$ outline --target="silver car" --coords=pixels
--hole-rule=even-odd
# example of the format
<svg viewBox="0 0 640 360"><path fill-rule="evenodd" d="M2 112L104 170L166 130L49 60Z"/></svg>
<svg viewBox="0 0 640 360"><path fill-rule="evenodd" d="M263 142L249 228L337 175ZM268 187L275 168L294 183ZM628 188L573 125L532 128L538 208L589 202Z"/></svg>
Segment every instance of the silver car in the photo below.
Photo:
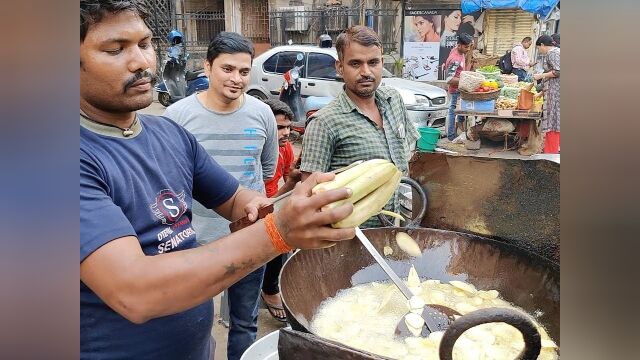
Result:
<svg viewBox="0 0 640 360"><path fill-rule="evenodd" d="M305 114L327 104L329 99L336 97L343 89L343 83L336 75L335 62L337 58L336 48L324 48L308 45L288 45L272 48L254 59L251 74L251 80L247 90L247 94L263 99L270 98L277 98L284 80L282 75L294 66L298 54L302 54L305 65L302 69L300 80L302 100L304 104ZM393 87L401 94L410 118L417 127L437 127L443 133L449 102L449 98L446 91L438 87L424 83L402 79L394 76L384 68L383 73L382 85Z"/></svg>

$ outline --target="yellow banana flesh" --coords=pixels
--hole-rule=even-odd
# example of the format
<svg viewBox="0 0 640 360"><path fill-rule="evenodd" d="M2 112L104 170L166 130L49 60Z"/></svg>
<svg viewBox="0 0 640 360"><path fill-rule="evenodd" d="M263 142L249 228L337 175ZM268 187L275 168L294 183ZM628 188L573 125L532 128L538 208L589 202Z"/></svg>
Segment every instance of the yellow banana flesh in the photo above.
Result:
<svg viewBox="0 0 640 360"><path fill-rule="evenodd" d="M364 162L352 168L336 174L334 180L318 184L312 189L312 193L315 194L319 192L340 188L345 186L360 176L366 173L375 166L383 164L390 164L389 160L381 159L373 159Z"/></svg>
<svg viewBox="0 0 640 360"><path fill-rule="evenodd" d="M347 228L356 227L367 221L370 217L379 213L384 207L395 192L400 182L401 172L395 169L395 172L390 179L360 200L354 203L354 210L348 217L331 225L334 228Z"/></svg>

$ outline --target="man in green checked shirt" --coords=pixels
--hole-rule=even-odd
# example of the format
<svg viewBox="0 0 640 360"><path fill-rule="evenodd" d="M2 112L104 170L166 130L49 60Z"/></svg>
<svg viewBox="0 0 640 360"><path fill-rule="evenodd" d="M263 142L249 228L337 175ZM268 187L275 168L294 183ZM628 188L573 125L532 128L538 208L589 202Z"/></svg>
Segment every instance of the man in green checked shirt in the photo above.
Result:
<svg viewBox="0 0 640 360"><path fill-rule="evenodd" d="M363 26L353 26L338 36L336 43L338 58L336 62L336 71L345 81L344 91L329 104L312 115L304 135L300 169L303 180L314 171L331 171L357 161L378 158L390 160L408 177L408 161L419 135L413 124L409 119L400 94L394 89L385 86L379 87L382 79L383 64L382 45L378 35L370 28ZM372 218L361 227L382 226L377 219ZM386 208L394 210L393 201Z"/></svg>

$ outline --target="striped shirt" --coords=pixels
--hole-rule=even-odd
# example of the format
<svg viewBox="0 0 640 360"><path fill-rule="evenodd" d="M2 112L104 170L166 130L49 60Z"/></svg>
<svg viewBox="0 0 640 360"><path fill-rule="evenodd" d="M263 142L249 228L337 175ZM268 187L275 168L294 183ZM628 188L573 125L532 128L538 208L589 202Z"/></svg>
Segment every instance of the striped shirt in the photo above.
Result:
<svg viewBox="0 0 640 360"><path fill-rule="evenodd" d="M245 95L243 104L237 110L227 113L218 113L203 106L195 94L179 101L167 108L164 115L181 125L195 136L197 140L214 160L230 173L245 187L263 193L265 192L264 180L274 176L279 153L278 149L277 128L275 118L269 107L258 99ZM193 223L197 234L198 242L206 243L219 238L229 233L228 221L200 204L194 201L193 212Z"/></svg>

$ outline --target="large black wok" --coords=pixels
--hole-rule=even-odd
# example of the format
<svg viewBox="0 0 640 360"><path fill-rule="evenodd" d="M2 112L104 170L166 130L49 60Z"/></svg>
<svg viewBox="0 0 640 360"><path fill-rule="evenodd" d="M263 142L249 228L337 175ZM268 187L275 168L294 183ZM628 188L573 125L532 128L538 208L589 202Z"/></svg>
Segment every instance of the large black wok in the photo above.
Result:
<svg viewBox="0 0 640 360"><path fill-rule="evenodd" d="M434 229L379 228L363 230L380 253L386 244L393 249L393 254L387 258L392 268L402 277L406 277L411 264L415 265L418 274L423 278L438 279L442 281L459 280L468 282L483 290L497 289L504 299L513 303L530 313L542 314L537 319L547 330L550 336L559 344L560 340L560 288L559 265L539 256L508 244L464 233ZM358 284L387 279L386 275L357 240L340 242L335 246L327 249L299 251L289 258L282 270L280 283L284 306L293 330L310 333L310 323L322 301L335 295L338 291ZM423 250L423 257L411 258L398 248L394 238L397 231L405 231L415 239Z"/></svg>

